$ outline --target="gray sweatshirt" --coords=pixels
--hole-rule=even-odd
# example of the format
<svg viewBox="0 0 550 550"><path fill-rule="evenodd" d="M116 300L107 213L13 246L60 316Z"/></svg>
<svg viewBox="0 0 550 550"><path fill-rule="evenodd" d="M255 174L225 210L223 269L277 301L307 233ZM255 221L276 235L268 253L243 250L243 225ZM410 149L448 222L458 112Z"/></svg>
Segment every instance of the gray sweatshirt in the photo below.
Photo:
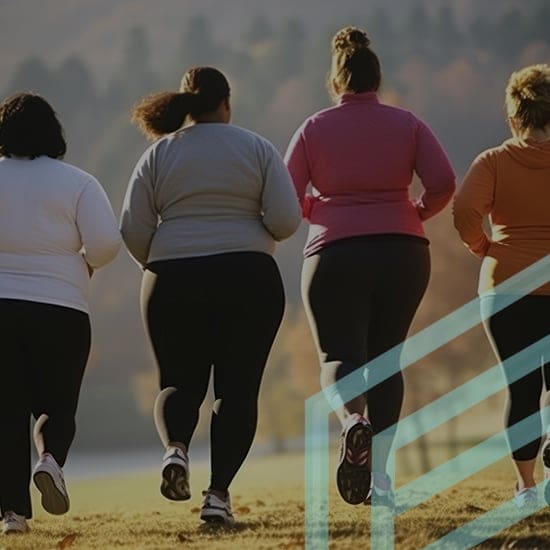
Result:
<svg viewBox="0 0 550 550"><path fill-rule="evenodd" d="M273 252L275 242L288 238L296 231L301 219L300 207L288 172L279 154L272 144L255 133L233 125L222 123L201 123L182 129L159 140L147 149L135 167L128 186L121 217L121 231L128 250L137 262L143 266L152 261L209 255L228 252L245 251Z"/></svg>

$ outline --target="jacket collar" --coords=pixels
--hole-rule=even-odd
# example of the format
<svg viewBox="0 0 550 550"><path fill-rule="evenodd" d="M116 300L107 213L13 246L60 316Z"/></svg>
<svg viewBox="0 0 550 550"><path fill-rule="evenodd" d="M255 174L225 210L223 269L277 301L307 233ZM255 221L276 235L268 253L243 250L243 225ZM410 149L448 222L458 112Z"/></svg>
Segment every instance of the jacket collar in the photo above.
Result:
<svg viewBox="0 0 550 550"><path fill-rule="evenodd" d="M358 103L359 102L364 103L368 102L373 103L379 103L378 97L376 92L363 92L361 93L355 93L343 94L339 99L338 104Z"/></svg>

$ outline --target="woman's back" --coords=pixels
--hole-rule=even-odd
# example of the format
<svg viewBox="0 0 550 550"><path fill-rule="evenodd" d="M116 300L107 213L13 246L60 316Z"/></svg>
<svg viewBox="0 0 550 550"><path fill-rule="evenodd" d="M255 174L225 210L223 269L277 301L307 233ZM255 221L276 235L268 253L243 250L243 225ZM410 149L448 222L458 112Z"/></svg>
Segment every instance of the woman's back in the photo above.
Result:
<svg viewBox="0 0 550 550"><path fill-rule="evenodd" d="M109 202L99 183L89 174L73 166L56 159L42 156L32 160L1 157L0 165L0 297L52 303L87 311L89 274L80 251L85 251L87 261L94 267L100 267L112 260L118 249L120 238Z"/></svg>
<svg viewBox="0 0 550 550"><path fill-rule="evenodd" d="M524 241L527 247L537 246L538 241L546 241L546 251L550 251L550 143L539 143L510 138L501 146L488 152L486 162L492 167L494 180L493 203L491 221L493 228L493 240L515 246L514 242L518 240Z"/></svg>
<svg viewBox="0 0 550 550"><path fill-rule="evenodd" d="M312 184L326 197L347 196L374 200L379 193L395 191L405 191L410 183L415 163L417 121L411 113L379 103L374 92L344 96L340 104L313 115L304 125L303 132L307 145Z"/></svg>
<svg viewBox="0 0 550 550"><path fill-rule="evenodd" d="M147 150L135 169L123 211L122 230L130 250L137 259L144 262L239 251L261 251L273 253L274 241L289 236L295 230L298 215L289 177L281 158L270 143L253 132L225 123L201 123L186 127L158 141ZM154 228L154 234L148 251L147 233ZM138 219L144 220L141 232Z"/></svg>
<svg viewBox="0 0 550 550"><path fill-rule="evenodd" d="M477 249L474 243L473 251L484 256L479 287L480 292L488 290L550 253L550 215L548 209L550 202L550 142L538 142L513 138L504 142L501 146L487 150L475 160L466 177L455 204L455 225L460 229L464 239L473 243L481 231L478 221L485 215L489 215L491 230L491 240L487 243L483 242ZM550 283L534 293L550 294Z"/></svg>
<svg viewBox="0 0 550 550"><path fill-rule="evenodd" d="M2 265L1 260L7 255L15 254L28 259L48 255L77 254L80 248L78 231L75 224L75 215L77 202L90 177L80 170L61 161L44 156L33 160L5 158L0 158L0 233L2 237L0 241L0 271Z"/></svg>
<svg viewBox="0 0 550 550"><path fill-rule="evenodd" d="M357 235L388 233L397 233L425 237L422 220L431 217L446 205L454 189L454 174L445 153L430 129L410 112L380 103L375 92L344 94L338 105L322 111L310 117L295 134L287 152L287 162L301 201L309 182L313 188L313 198L304 210L312 223L305 255L313 254L327 242ZM418 173L426 192L420 200L413 202L408 194L414 172Z"/></svg>

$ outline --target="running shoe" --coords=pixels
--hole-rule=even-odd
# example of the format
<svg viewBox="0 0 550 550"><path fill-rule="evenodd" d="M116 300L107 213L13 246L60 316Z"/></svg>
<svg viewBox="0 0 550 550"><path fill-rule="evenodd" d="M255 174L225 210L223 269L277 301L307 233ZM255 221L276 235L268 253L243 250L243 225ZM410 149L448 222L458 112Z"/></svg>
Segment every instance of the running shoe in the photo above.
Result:
<svg viewBox="0 0 550 550"><path fill-rule="evenodd" d="M376 506L383 506L391 510L395 510L395 497L391 487L391 479L386 473L372 473L372 481L371 490L365 502L368 505L374 504Z"/></svg>
<svg viewBox="0 0 550 550"><path fill-rule="evenodd" d="M371 451L373 431L369 422L359 414L352 414L348 419L341 437L339 463L337 469L337 486L340 494L346 503L356 505L365 502L369 494L371 486Z"/></svg>
<svg viewBox="0 0 550 550"><path fill-rule="evenodd" d="M206 522L220 524L233 525L235 522L231 507L231 503L229 493L227 493L227 497L223 499L209 491L203 491L203 496L205 497L200 514L200 519Z"/></svg>
<svg viewBox="0 0 550 550"><path fill-rule="evenodd" d="M7 511L3 514L2 525L2 533L5 535L14 534L18 534L27 533L29 529L24 515L20 515L12 511Z"/></svg>
<svg viewBox="0 0 550 550"><path fill-rule="evenodd" d="M547 437L542 447L541 454L542 461L544 470L544 476L545 480L544 487L544 496L546 503L550 505L550 436Z"/></svg>
<svg viewBox="0 0 550 550"><path fill-rule="evenodd" d="M516 483L514 494L514 500L516 505L518 509L538 509L538 496L536 487L525 488L519 491Z"/></svg>
<svg viewBox="0 0 550 550"><path fill-rule="evenodd" d="M48 512L55 515L60 515L66 513L69 509L70 503L69 498L65 484L62 470L52 455L45 453L38 461L33 471L33 480L37 488L41 494L41 502L44 509Z"/></svg>
<svg viewBox="0 0 550 550"><path fill-rule="evenodd" d="M189 470L187 454L181 449L177 447L168 447L163 457L162 468L162 478L160 490L162 495L169 500L178 501L182 501L190 499Z"/></svg>

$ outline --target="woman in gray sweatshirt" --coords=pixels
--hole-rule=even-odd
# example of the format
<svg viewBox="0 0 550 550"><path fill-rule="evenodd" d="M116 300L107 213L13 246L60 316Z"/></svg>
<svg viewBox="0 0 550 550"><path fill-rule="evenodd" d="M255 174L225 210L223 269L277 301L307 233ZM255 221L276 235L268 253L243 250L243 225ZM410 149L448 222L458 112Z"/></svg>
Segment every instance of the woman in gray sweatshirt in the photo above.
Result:
<svg viewBox="0 0 550 550"><path fill-rule="evenodd" d="M147 97L134 108L133 119L149 138L158 139L144 152L131 177L122 212L121 230L130 254L144 269L142 289L142 312L160 372L161 391L155 405L155 421L166 451L163 459L161 493L170 500L188 500L190 496L187 452L213 367L215 402L211 425L211 481L200 513L203 521L234 523L228 488L250 449L257 424L257 399L264 367L284 311L284 292L278 268L272 257L276 242L288 238L297 230L301 217L297 198L286 168L278 152L267 140L245 129L231 125L230 89L226 77L213 67L192 68L183 76L180 93L163 92Z"/></svg>

